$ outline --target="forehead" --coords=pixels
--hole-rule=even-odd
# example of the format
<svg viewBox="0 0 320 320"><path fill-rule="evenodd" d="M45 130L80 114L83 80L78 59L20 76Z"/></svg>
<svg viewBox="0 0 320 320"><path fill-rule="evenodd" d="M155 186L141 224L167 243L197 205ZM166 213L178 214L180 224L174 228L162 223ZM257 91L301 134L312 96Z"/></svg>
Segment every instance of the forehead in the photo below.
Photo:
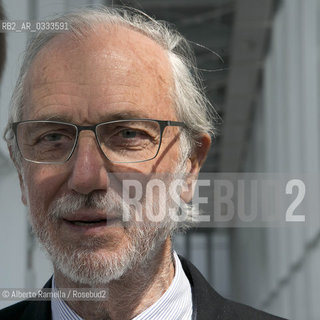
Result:
<svg viewBox="0 0 320 320"><path fill-rule="evenodd" d="M156 111L157 108L161 109L162 113L166 112L165 108L172 112L170 91L173 83L170 66L166 51L154 41L141 33L124 27L116 26L109 27L99 26L93 31L77 39L69 34L61 34L50 40L44 48L40 50L33 62L27 75L26 88L27 103L24 112L32 116L39 111L55 103L59 104L60 99L66 98L62 103L66 103L67 95L72 102L77 101L76 105L82 108L111 103L119 97L123 100L123 109L133 105L142 108L148 108L148 112Z"/></svg>

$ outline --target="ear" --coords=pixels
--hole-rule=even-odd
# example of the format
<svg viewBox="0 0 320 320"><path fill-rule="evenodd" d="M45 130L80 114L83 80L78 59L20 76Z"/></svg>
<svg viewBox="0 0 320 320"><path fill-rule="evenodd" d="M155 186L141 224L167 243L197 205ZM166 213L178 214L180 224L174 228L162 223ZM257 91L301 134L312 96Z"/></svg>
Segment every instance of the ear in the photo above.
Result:
<svg viewBox="0 0 320 320"><path fill-rule="evenodd" d="M181 197L184 202L187 203L191 201L194 192L193 188L194 186L194 182L197 178L200 170L205 160L211 145L211 137L207 134L203 134L198 140L195 147L192 151L192 153L187 161L186 180L186 185L183 192L181 193Z"/></svg>
<svg viewBox="0 0 320 320"><path fill-rule="evenodd" d="M11 160L12 160L18 173L19 180L21 193L21 199L24 205L27 206L26 192L25 187L24 180L22 174L21 168L19 164L17 163L15 158L13 155L12 147L10 146L8 146L8 148Z"/></svg>
<svg viewBox="0 0 320 320"><path fill-rule="evenodd" d="M23 178L20 171L18 171L19 180L21 193L21 200L24 205L27 206L27 202L26 195L25 185L23 179Z"/></svg>

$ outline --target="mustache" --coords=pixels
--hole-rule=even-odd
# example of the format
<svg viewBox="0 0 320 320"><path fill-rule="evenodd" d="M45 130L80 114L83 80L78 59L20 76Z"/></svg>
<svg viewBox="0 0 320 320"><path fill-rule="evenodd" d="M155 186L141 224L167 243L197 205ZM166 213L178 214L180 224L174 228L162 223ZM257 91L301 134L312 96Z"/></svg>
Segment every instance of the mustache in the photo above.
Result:
<svg viewBox="0 0 320 320"><path fill-rule="evenodd" d="M103 211L106 215L112 212L112 216L118 218L122 218L124 212L130 213L130 207L122 198L118 193L113 190L109 190L105 193L98 192L94 192L87 195L77 194L66 194L59 198L54 201L51 205L49 209L48 215L50 219L55 220L61 218L71 218L75 213L77 211L81 209L98 209Z"/></svg>

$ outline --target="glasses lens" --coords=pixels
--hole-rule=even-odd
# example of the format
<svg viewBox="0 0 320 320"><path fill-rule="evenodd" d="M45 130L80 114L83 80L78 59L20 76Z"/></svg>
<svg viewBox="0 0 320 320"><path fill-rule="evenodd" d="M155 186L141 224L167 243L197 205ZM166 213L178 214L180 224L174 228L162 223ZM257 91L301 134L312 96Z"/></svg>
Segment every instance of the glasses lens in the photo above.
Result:
<svg viewBox="0 0 320 320"><path fill-rule="evenodd" d="M109 160L116 162L136 162L149 160L155 157L158 151L161 138L161 131L158 122L150 120L139 120L129 121L123 120L125 121L117 121L110 123L100 124L97 128L97 136L102 150Z"/></svg>
<svg viewBox="0 0 320 320"><path fill-rule="evenodd" d="M45 162L50 163L66 161L70 155L74 146L77 128L72 125L57 122L39 121L31 121L29 122L23 122L18 125L17 130L17 139L19 148L23 157L27 160L39 162Z"/></svg>

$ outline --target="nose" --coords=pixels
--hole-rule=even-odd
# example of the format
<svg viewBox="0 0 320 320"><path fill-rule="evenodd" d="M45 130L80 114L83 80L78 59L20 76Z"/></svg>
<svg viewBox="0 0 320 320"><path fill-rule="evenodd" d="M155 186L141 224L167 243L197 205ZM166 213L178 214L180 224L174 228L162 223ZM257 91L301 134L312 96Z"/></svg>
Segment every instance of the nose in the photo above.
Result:
<svg viewBox="0 0 320 320"><path fill-rule="evenodd" d="M69 160L72 167L72 171L68 181L68 188L80 194L86 195L96 191L102 191L106 192L109 183L108 172L106 166L108 161L99 148L93 135L87 135L83 136L80 134L77 146L71 159Z"/></svg>

